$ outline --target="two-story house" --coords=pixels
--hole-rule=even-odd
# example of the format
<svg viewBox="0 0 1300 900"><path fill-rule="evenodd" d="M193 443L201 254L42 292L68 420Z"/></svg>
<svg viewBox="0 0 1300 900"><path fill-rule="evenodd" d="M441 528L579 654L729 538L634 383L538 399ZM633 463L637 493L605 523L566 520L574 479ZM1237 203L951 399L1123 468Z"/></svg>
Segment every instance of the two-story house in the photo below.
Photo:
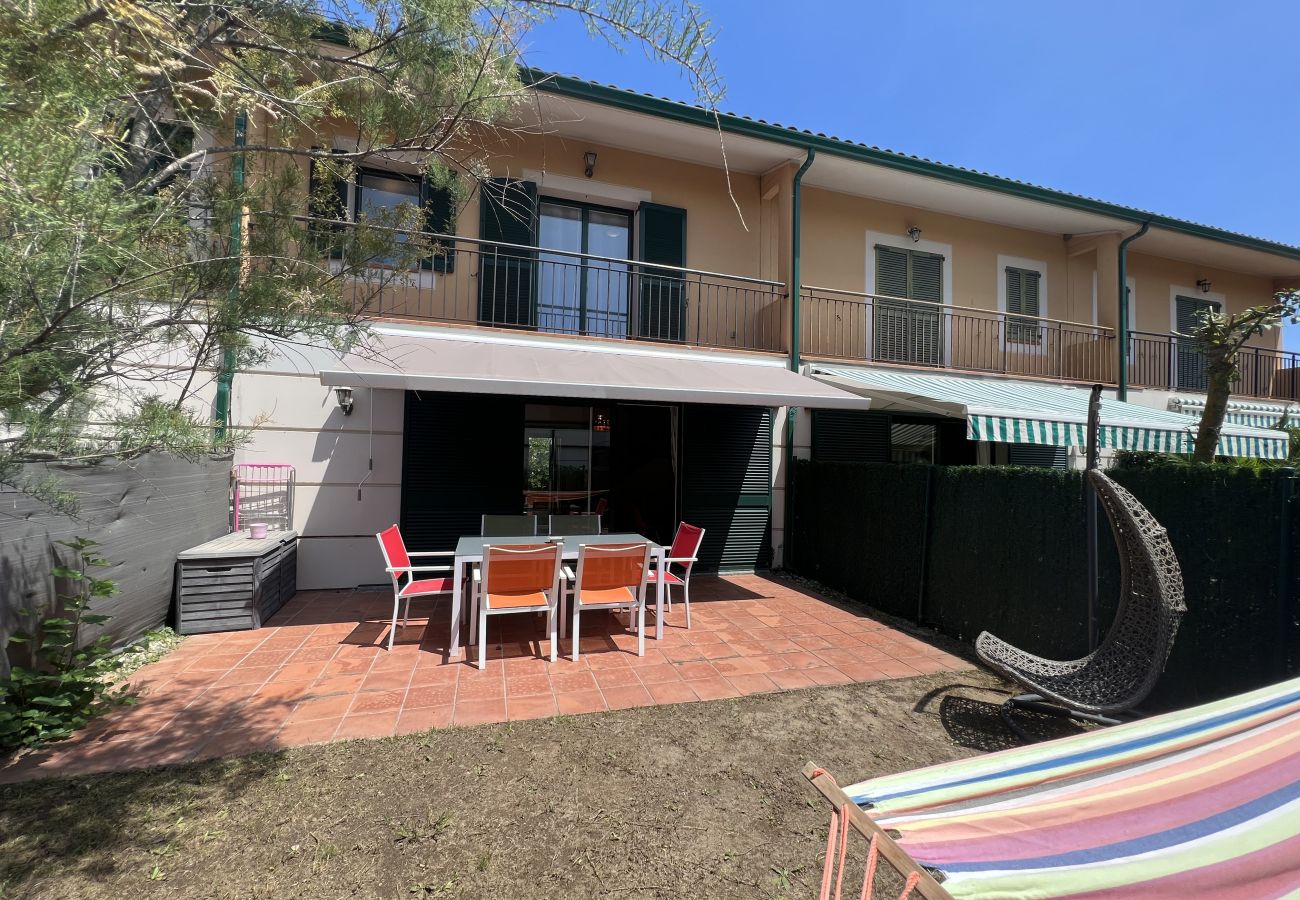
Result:
<svg viewBox="0 0 1300 900"><path fill-rule="evenodd" d="M436 550L475 530L482 513L601 511L609 527L667 540L680 519L707 527L704 566L727 569L763 568L781 562L789 459L796 455L902 462L1065 464L1080 448L1087 384L1110 386L1102 427L1107 446L1187 451L1195 422L1177 410L1194 410L1204 371L1197 348L1179 336L1206 306L1232 310L1268 301L1275 291L1300 283L1300 249L804 131L568 78L532 74L537 123L503 139L492 161L494 180L460 213L444 208L400 159L360 170L352 183L335 185L342 217L401 203L425 203L446 251L382 292L371 307L377 354L345 355L296 347L235 378L233 421L256 426L242 459L295 465L302 588L346 587L384 580L374 532L400 521L410 544ZM1284 456L1286 435L1266 428L1300 392L1294 359L1271 334L1254 342L1238 389L1240 405L1219 449L1240 455Z"/></svg>

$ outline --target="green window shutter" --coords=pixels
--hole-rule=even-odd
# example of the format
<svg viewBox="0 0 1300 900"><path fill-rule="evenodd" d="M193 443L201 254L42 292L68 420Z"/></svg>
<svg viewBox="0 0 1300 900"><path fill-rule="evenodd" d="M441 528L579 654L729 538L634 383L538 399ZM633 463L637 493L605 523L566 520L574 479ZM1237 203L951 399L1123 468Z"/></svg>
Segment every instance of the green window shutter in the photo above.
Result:
<svg viewBox="0 0 1300 900"><path fill-rule="evenodd" d="M1038 271L1008 266L1005 270L1006 286L1006 311L1009 316L1017 314L1029 316L1041 316L1040 299L1040 286L1041 276ZM1008 319L1006 326L1007 340L1018 343L1035 345L1041 343L1041 329L1037 321Z"/></svg>
<svg viewBox="0 0 1300 900"><path fill-rule="evenodd" d="M679 342L685 339L686 315L686 285L680 275L669 271L646 268L641 276L638 303L638 336L647 339ZM639 262L684 267L686 263L686 210L643 201L638 208Z"/></svg>
<svg viewBox="0 0 1300 900"><path fill-rule="evenodd" d="M347 200L349 183L345 180L332 177L323 161L315 159L310 162L308 185L308 215L312 220L321 219L342 224L350 219ZM337 258L342 256L344 225L310 221L307 230L310 238L320 254Z"/></svg>
<svg viewBox="0 0 1300 900"><path fill-rule="evenodd" d="M905 295L911 299L939 303L943 302L943 289L942 276L944 259L941 255L911 251L909 255L911 267L909 292Z"/></svg>
<svg viewBox="0 0 1300 900"><path fill-rule="evenodd" d="M1179 336L1176 347L1176 365L1177 387L1190 390L1205 390L1207 386L1204 351L1200 343ZM1175 299L1175 328L1179 334L1191 334L1201 323L1203 313L1208 310L1217 310L1220 304L1198 298L1177 295Z"/></svg>
<svg viewBox="0 0 1300 900"><path fill-rule="evenodd" d="M536 327L536 251L494 247L489 244L480 248L480 280L479 321L485 324ZM480 187L480 235L484 240L535 247L537 242L537 188L534 182L498 177L482 183Z"/></svg>
<svg viewBox="0 0 1300 900"><path fill-rule="evenodd" d="M1064 470L1068 468L1067 452L1065 446L1022 444L1009 444L1007 449L1008 457L1008 465L1060 469Z"/></svg>
<svg viewBox="0 0 1300 900"><path fill-rule="evenodd" d="M890 417L886 414L843 410L813 409L812 414L811 456L813 460L820 462L851 463L863 462L886 463L891 460L891 438Z"/></svg>
<svg viewBox="0 0 1300 900"><path fill-rule="evenodd" d="M878 244L875 248L876 256L876 276L875 293L886 296L907 298L908 294L908 252Z"/></svg>
<svg viewBox="0 0 1300 900"><path fill-rule="evenodd" d="M451 235L455 233L455 212L452 191L447 187L433 184L426 177L421 179L421 204L425 213L424 230L431 233ZM435 242L435 253L421 261L421 268L449 274L455 271L455 242Z"/></svg>
<svg viewBox="0 0 1300 900"><path fill-rule="evenodd" d="M682 430L682 504L684 520L707 530L699 553L697 571L751 571L768 567L771 561L772 410L765 408L689 404L683 407Z"/></svg>

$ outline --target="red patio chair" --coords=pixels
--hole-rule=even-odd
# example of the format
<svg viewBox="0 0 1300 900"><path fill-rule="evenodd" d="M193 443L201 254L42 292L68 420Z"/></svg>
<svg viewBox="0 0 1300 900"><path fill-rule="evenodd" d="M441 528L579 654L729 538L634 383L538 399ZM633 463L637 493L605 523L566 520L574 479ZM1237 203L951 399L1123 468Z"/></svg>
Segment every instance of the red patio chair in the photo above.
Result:
<svg viewBox="0 0 1300 900"><path fill-rule="evenodd" d="M405 599L405 610L403 616L403 627L408 626L410 602L413 597L450 594L454 587L451 566L412 566L412 557L454 556L453 551L409 552L406 548L398 527L394 524L376 535L386 564L386 569L393 581L394 595L393 613L387 649L392 650L396 632L399 603ZM446 573L445 577L416 577L416 573Z"/></svg>
<svg viewBox="0 0 1300 900"><path fill-rule="evenodd" d="M571 632L573 662L579 658L579 618L582 610L612 610L625 609L636 612L635 625L638 637L638 656L644 656L646 572L648 568L651 550L648 543L631 544L580 545L576 576L571 599L572 615Z"/></svg>
<svg viewBox="0 0 1300 900"><path fill-rule="evenodd" d="M560 545L548 544L486 546L484 550L477 614L478 665L481 670L486 666L487 616L531 612L547 612L548 630L551 643L550 658L556 660L557 635L557 610L560 593Z"/></svg>
<svg viewBox="0 0 1300 900"><path fill-rule="evenodd" d="M672 604L672 587L676 586L681 587L686 610L686 625L689 630L691 626L689 591L689 581L705 531L704 529L682 522L677 531L665 562L665 593L669 611ZM654 567L649 570L648 583L655 586L658 581L658 568ZM680 575L673 571L674 564L680 568Z"/></svg>

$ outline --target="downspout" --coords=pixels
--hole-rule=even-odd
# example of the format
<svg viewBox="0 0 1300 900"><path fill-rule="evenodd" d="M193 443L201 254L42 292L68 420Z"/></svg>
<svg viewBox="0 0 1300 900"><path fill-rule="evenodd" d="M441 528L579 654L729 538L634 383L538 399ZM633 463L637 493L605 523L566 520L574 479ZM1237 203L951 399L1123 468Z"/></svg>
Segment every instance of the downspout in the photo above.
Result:
<svg viewBox="0 0 1300 900"><path fill-rule="evenodd" d="M1118 307L1117 324L1119 353L1117 387L1117 400L1127 401L1128 385L1129 332L1128 311L1127 266L1127 248L1130 243L1141 237L1148 231L1150 224L1149 220L1142 224L1139 230L1121 241L1118 250Z"/></svg>
<svg viewBox="0 0 1300 900"><path fill-rule="evenodd" d="M222 359L217 381L213 412L214 428L214 444L220 445L225 441L230 419L232 385L235 372L236 358L234 348L226 347L222 352ZM242 268L242 223L243 213L242 209L233 217L231 224L229 257L237 261L227 296L227 306L238 303ZM232 183L237 193L241 197L245 182L245 159L243 153L237 151L232 160ZM236 115L234 125L234 147L239 148L245 147L247 132L247 112L241 109Z"/></svg>
<svg viewBox="0 0 1300 900"><path fill-rule="evenodd" d="M796 373L800 372L801 310L801 186L803 177L814 161L817 152L808 146L805 160L794 175L792 185L792 254L791 258L789 294L791 301L791 326L790 369ZM793 527L793 501L794 447L797 412L797 407L789 406L787 410L785 429L785 462L786 479L785 483L783 567L790 568Z"/></svg>

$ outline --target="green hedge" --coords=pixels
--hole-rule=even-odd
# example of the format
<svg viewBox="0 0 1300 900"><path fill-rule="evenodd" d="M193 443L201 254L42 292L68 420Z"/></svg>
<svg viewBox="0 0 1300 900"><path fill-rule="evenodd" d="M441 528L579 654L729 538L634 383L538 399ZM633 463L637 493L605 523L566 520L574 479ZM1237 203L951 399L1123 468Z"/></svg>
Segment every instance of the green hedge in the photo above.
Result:
<svg viewBox="0 0 1300 900"><path fill-rule="evenodd" d="M801 462L795 471L792 568L883 611L918 620L967 641L986 629L1038 655L1070 658L1085 650L1086 550L1081 473L1011 467L943 467ZM1154 709L1182 706L1261 686L1299 669L1300 653L1295 650L1300 572L1290 571L1294 591L1279 591L1279 581L1300 546L1300 524L1285 547L1280 533L1290 471L1238 467L1165 464L1113 470L1113 477L1136 495L1166 528L1183 570L1188 609L1165 674L1150 703ZM1103 630L1111 622L1118 593L1118 560L1102 516L1100 619Z"/></svg>

